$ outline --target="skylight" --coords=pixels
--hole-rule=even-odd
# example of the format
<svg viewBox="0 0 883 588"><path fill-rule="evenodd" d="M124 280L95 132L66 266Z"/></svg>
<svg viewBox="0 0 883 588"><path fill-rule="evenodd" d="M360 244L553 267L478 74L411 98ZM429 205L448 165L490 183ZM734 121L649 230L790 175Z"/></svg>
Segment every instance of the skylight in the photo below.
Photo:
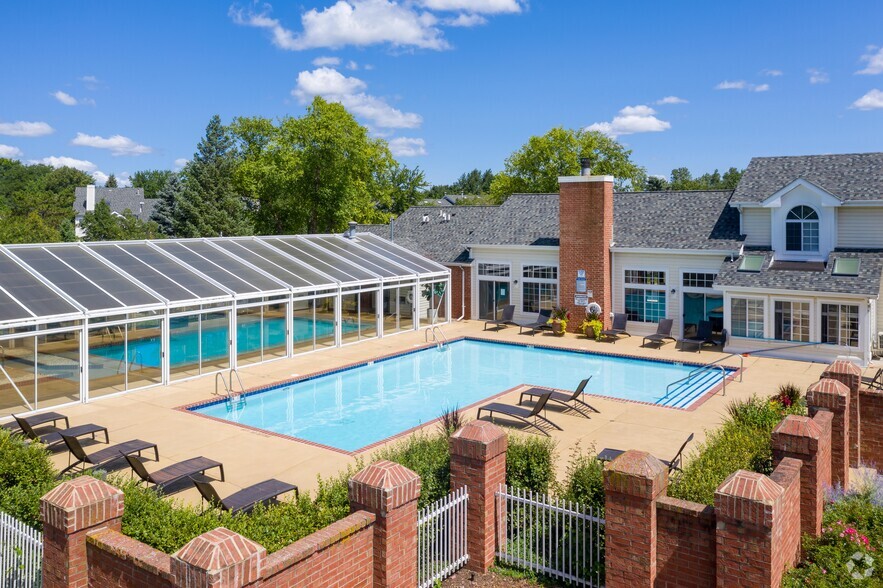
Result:
<svg viewBox="0 0 883 588"><path fill-rule="evenodd" d="M843 257L835 259L833 271L833 275L846 276L857 276L859 273L860 263L861 259L854 257Z"/></svg>
<svg viewBox="0 0 883 588"><path fill-rule="evenodd" d="M745 255L742 260L738 268L738 271L743 272L760 272L764 261L764 255Z"/></svg>

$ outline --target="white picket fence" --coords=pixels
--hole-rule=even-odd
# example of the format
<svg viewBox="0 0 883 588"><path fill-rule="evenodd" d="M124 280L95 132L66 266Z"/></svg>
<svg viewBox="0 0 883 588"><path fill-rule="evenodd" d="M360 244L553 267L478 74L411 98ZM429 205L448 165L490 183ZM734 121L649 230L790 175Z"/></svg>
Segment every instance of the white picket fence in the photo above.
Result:
<svg viewBox="0 0 883 588"><path fill-rule="evenodd" d="M421 509L418 514L418 587L423 588L431 587L437 580L443 580L465 565L468 560L467 545L467 514L468 494L465 486L432 504Z"/></svg>
<svg viewBox="0 0 883 588"><path fill-rule="evenodd" d="M4 588L10 587L21 588L40 588L41 582L42 554L43 550L42 533L28 526L19 520L4 512L0 512L0 580L0 585Z"/></svg>
<svg viewBox="0 0 883 588"><path fill-rule="evenodd" d="M597 516L593 509L574 502L555 499L543 494L501 486L496 495L498 513L506 512L505 520L498 518L497 559L514 566L524 568L576 585L596 588L602 586L604 553L604 519Z"/></svg>

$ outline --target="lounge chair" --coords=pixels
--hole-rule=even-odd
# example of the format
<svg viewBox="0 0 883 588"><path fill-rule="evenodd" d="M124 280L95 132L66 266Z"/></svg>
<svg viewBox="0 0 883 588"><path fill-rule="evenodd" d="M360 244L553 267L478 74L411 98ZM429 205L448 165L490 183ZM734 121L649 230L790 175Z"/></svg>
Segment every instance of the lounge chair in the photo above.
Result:
<svg viewBox="0 0 883 588"><path fill-rule="evenodd" d="M535 321L528 323L522 323L518 324L519 328L519 334L523 333L524 329L529 329L530 334L533 335L540 330L551 330L551 326L547 323L551 316L551 309L543 309L539 311L537 319Z"/></svg>
<svg viewBox="0 0 883 588"><path fill-rule="evenodd" d="M685 337L679 340L682 351L688 346L694 346L700 352L703 345L713 343L712 336L712 324L710 321L704 320L699 322L696 335L692 337Z"/></svg>
<svg viewBox="0 0 883 588"><path fill-rule="evenodd" d="M520 420L528 425L537 429L545 435L550 436L547 432L537 424L538 420L546 423L559 430L563 429L539 413L543 411L553 392L546 390L539 398L533 408L529 410L518 406L513 406L501 403L491 403L483 406L478 409L477 418L481 418L482 410L490 413L493 420L493 413L497 413Z"/></svg>
<svg viewBox="0 0 883 588"><path fill-rule="evenodd" d="M175 483L198 474L204 475L205 471L214 468L219 468L221 482L225 480L223 464L219 462L200 456L176 463L165 467L152 473L148 472L144 465L142 458L132 455L125 455L126 459L132 469L142 481L148 484L152 484L155 489L163 490Z"/></svg>
<svg viewBox="0 0 883 588"><path fill-rule="evenodd" d="M136 453L140 456L142 451L150 449L154 450L155 461L159 461L157 444L137 439L128 441L110 446L93 453L87 454L76 437L61 433L61 437L76 461L65 469L62 473L66 472L81 464L85 470L87 464L92 467L100 467L127 455Z"/></svg>
<svg viewBox="0 0 883 588"><path fill-rule="evenodd" d="M660 346L668 340L677 341L671 334L673 323L673 319L661 319L658 324L656 333L643 337L642 347L648 343L646 342L654 343L658 343Z"/></svg>
<svg viewBox="0 0 883 588"><path fill-rule="evenodd" d="M691 433L687 438L671 460L659 460L669 468L669 472L677 470L680 470L680 466L683 452L688 443L693 440L695 434ZM624 450L605 448L597 455L598 460L604 462L610 461L614 459L625 452Z"/></svg>
<svg viewBox="0 0 883 588"><path fill-rule="evenodd" d="M883 368L878 369L873 377L862 377L862 383L865 387L874 389L883 390Z"/></svg>
<svg viewBox="0 0 883 588"><path fill-rule="evenodd" d="M719 335L716 338L713 334L709 339L708 342L714 345L721 347L721 351L725 347L728 339L728 332L726 329L722 329Z"/></svg>
<svg viewBox="0 0 883 588"><path fill-rule="evenodd" d="M257 504L269 505L278 503L277 496L294 490L295 498L299 496L298 486L273 479L269 479L245 488L225 498L221 498L211 483L211 479L201 476L192 476L191 478L203 498L213 506L234 513L247 513L254 509Z"/></svg>
<svg viewBox="0 0 883 588"><path fill-rule="evenodd" d="M547 401L556 403L572 409L589 419L589 414L579 408L581 406L593 412L597 413L601 412L583 401L580 397L592 376L581 381L573 393L568 393L557 391L552 391ZM519 405L523 403L525 397L536 398L541 397L551 391L547 389L533 387L521 392L519 401Z"/></svg>
<svg viewBox="0 0 883 588"><path fill-rule="evenodd" d="M515 305L508 305L504 307L501 318L498 320L489 320L485 321L484 328L483 330L487 330L489 324L497 328L509 325L518 326L514 321Z"/></svg>
<svg viewBox="0 0 883 588"><path fill-rule="evenodd" d="M627 315L624 313L615 313L614 315L612 327L610 329L602 330L600 334L605 340L615 342L621 336L632 336L626 331L627 325Z"/></svg>
<svg viewBox="0 0 883 588"><path fill-rule="evenodd" d="M79 437L91 434L93 440L96 440L96 433L103 432L105 437L105 443L109 443L109 435L106 427L94 424L86 424L60 429L54 426L43 429L36 430L28 417L21 417L12 415L24 435L30 439L51 446L62 442L62 434L68 435L74 437Z"/></svg>

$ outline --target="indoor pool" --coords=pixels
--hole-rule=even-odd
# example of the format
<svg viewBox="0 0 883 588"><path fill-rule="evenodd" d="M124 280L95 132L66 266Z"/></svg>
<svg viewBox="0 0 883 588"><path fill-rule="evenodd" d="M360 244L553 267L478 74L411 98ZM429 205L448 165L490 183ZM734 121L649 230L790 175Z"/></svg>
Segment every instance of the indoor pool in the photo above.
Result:
<svg viewBox="0 0 883 588"><path fill-rule="evenodd" d="M604 355L471 340L454 341L441 349L433 348L410 353L279 386L251 394L242 402L233 403L222 401L191 408L194 412L305 440L346 451L354 451L435 419L448 408L467 406L521 384L531 384L573 390L582 378L592 376L586 393L684 408L721 382L721 371L706 371L666 394L667 385L686 376L696 367L668 362L622 358ZM475 409L470 409L468 417L475 418Z"/></svg>

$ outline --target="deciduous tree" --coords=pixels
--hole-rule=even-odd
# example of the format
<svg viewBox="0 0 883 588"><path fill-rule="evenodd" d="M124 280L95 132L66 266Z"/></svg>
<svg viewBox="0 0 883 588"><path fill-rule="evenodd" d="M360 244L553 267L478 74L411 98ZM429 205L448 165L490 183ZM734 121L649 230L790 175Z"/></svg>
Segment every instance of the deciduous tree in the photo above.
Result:
<svg viewBox="0 0 883 588"><path fill-rule="evenodd" d="M131 178L132 187L143 189L145 198L157 198L159 193L163 188L171 177L176 175L175 171L154 169L155 170L144 170L136 172Z"/></svg>

